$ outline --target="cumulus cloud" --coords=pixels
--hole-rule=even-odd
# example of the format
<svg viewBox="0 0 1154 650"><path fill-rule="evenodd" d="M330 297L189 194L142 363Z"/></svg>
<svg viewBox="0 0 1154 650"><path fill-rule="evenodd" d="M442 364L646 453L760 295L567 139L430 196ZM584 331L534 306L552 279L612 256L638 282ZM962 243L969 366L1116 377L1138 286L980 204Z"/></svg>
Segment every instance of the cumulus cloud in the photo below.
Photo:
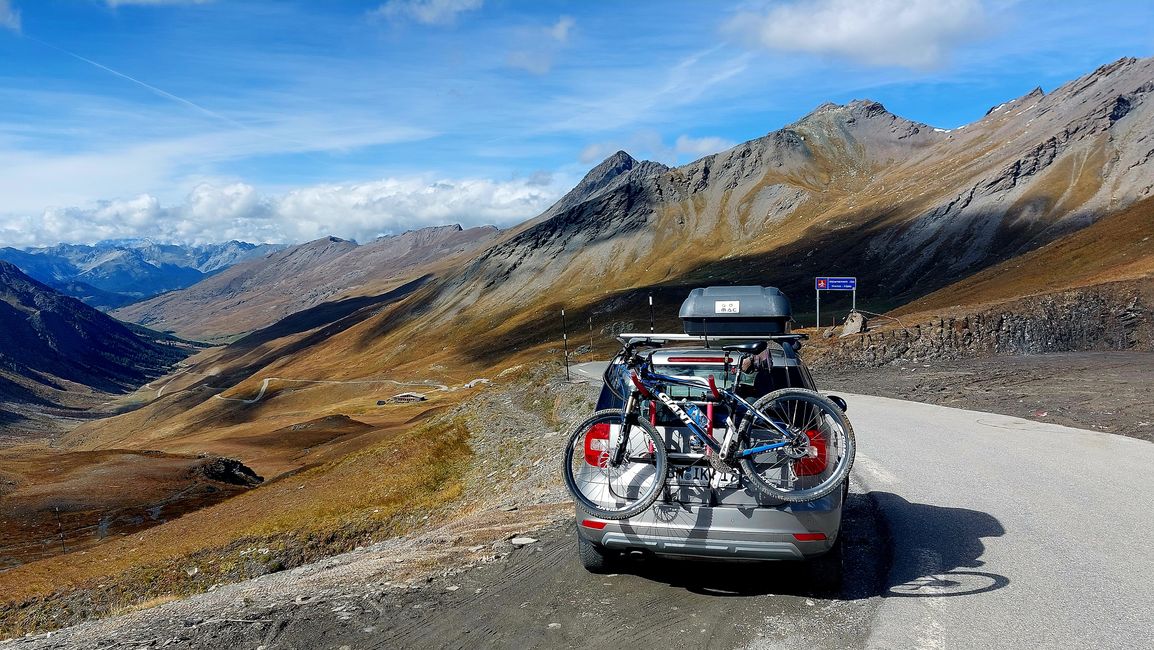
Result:
<svg viewBox="0 0 1154 650"><path fill-rule="evenodd" d="M453 23L458 15L464 12L478 9L483 5L483 0L390 0L380 6L372 13L390 20L409 20L428 25L448 25Z"/></svg>
<svg viewBox="0 0 1154 650"><path fill-rule="evenodd" d="M984 10L979 0L798 0L793 2L772 5L764 12L738 14L728 24L728 29L763 47L779 51L839 56L870 65L931 68L942 64L953 47L979 36L985 21Z"/></svg>
<svg viewBox="0 0 1154 650"><path fill-rule="evenodd" d="M11 246L39 246L63 242L90 243L105 239L146 237L158 241L190 243L220 242L235 239L257 242L296 243L330 235L361 241L418 228L458 223L467 227L488 224L510 226L541 213L565 191L549 174L541 172L526 178L504 181L479 178L465 179L390 178L355 184L323 184L295 189L279 195L265 195L246 183L199 184L179 203L164 206L158 198L144 193L132 198L111 200L84 207L52 208L34 216L0 217L0 240Z"/></svg>
<svg viewBox="0 0 1154 650"><path fill-rule="evenodd" d="M10 0L0 0L0 28L2 28L17 32L21 31L21 16L19 11L13 7Z"/></svg>

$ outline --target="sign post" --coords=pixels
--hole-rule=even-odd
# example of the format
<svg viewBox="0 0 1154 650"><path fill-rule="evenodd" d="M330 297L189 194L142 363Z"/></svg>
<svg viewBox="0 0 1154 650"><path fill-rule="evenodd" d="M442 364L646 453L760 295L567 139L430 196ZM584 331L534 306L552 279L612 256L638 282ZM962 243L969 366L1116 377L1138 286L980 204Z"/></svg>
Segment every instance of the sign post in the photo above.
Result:
<svg viewBox="0 0 1154 650"><path fill-rule="evenodd" d="M571 382L569 366L569 357L567 341L567 331L565 315L565 311L563 307L561 310L561 316L563 333L564 351L566 375L566 381Z"/></svg>
<svg viewBox="0 0 1154 650"><path fill-rule="evenodd" d="M856 312L856 287L857 281L856 277L815 277L815 283L816 305L816 326L820 328L821 323L820 318L820 296L822 291L852 291L852 309Z"/></svg>

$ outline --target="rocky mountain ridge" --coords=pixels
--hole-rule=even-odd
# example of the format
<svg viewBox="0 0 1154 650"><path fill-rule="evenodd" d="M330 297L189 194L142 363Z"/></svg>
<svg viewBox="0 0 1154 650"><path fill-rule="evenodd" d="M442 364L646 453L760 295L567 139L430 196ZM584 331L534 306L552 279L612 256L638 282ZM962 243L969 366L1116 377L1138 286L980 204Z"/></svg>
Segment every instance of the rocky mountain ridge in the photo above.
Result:
<svg viewBox="0 0 1154 650"><path fill-rule="evenodd" d="M173 364L187 355L182 350L150 341L138 336L121 323L76 299L63 295L24 274L12 264L0 260L0 404L9 418L22 419L26 405L48 408L56 406L72 392L97 391L104 393L122 393L164 373Z"/></svg>
<svg viewBox="0 0 1154 650"><path fill-rule="evenodd" d="M827 104L781 130L675 169L650 168L639 174L618 153L594 169L616 174L612 183L580 202L564 201L487 250L452 279L442 298L446 305L473 304L482 300L524 307L543 299L581 301L592 272L613 287L733 281L780 285L805 308L815 274L852 274L887 298L874 304L881 308L896 305L986 267L1045 244L1149 196L1154 185L1154 104L1148 100L1154 85L1154 59L1123 59L1047 93L1036 90L991 110L982 120L955 130L938 129L895 116L875 101L859 100L843 106Z"/></svg>

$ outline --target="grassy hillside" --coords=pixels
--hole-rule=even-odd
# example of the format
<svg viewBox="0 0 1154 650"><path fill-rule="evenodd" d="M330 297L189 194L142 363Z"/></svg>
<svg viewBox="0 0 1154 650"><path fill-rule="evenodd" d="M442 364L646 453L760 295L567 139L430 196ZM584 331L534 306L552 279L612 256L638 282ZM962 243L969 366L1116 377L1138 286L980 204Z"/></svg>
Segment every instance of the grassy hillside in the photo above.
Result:
<svg viewBox="0 0 1154 650"><path fill-rule="evenodd" d="M259 575L405 532L428 522L430 516L443 516L461 494L460 478L470 455L468 430L458 421L447 420L399 430L375 430L358 450L277 480L212 507L192 513L161 526L125 536L78 553L37 561L0 573L0 634L46 629L119 610L152 598L203 591L213 584Z"/></svg>
<svg viewBox="0 0 1154 650"><path fill-rule="evenodd" d="M973 306L1004 301L1019 297L1115 281L1154 277L1154 199L1146 199L1041 248L1003 262L893 310L895 315L901 315L935 311L961 306Z"/></svg>

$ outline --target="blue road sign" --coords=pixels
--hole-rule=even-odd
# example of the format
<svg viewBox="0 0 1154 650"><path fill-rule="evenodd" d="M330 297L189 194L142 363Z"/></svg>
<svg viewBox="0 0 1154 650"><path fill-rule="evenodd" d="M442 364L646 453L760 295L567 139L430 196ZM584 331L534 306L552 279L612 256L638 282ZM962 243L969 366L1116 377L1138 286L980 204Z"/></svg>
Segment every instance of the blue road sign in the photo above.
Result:
<svg viewBox="0 0 1154 650"><path fill-rule="evenodd" d="M819 291L823 290L836 291L856 291L856 277L817 277L815 280L815 289Z"/></svg>

